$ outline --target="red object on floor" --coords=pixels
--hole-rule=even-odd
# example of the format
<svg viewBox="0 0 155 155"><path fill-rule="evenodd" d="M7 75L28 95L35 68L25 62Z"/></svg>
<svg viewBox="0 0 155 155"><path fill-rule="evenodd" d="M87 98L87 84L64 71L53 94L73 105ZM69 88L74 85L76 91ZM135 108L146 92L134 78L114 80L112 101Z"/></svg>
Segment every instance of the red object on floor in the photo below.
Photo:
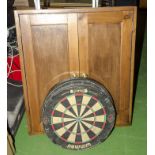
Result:
<svg viewBox="0 0 155 155"><path fill-rule="evenodd" d="M10 79L17 81L22 81L21 75L21 71L20 64L19 55L17 55L13 57L13 61L12 61L12 57L10 55L7 59L7 64L8 62L7 69L7 73L9 74L8 77ZM12 63L12 67L11 64L11 62ZM10 74L9 72L10 69Z"/></svg>

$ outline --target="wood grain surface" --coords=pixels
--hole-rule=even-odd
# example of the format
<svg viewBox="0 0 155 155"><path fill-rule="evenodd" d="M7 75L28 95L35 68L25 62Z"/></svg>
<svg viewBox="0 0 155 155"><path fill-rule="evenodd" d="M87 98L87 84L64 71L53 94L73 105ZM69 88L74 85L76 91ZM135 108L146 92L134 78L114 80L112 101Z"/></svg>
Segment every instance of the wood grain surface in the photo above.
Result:
<svg viewBox="0 0 155 155"><path fill-rule="evenodd" d="M28 120L29 134L43 133L41 118L41 111L43 103L49 91L54 85L63 80L75 76L87 75L89 77L103 84L110 92L114 100L117 113L117 125L127 125L131 123L132 113L132 109L134 66L134 51L135 43L136 21L136 7L107 7L103 8L60 9L36 10L19 10L15 11L16 27L17 30L18 44L20 51L20 58L22 70L24 93L27 117Z"/></svg>

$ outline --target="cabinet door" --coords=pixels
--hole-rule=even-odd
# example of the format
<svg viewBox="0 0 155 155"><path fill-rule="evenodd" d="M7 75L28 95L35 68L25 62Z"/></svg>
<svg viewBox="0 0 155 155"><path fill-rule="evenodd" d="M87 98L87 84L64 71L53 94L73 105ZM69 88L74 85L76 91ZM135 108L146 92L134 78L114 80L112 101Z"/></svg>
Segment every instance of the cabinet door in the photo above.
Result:
<svg viewBox="0 0 155 155"><path fill-rule="evenodd" d="M28 14L19 14L19 25L21 37L21 58L23 78L25 98L26 102L26 110L28 115L29 127L30 133L42 132L41 121L41 115L42 105L46 96L51 88L60 81L69 78L71 73L75 72L79 73L78 51L77 25L77 15L73 13L74 14L63 14L59 13L59 14L50 13L44 14L34 13ZM18 23L18 21L15 22Z"/></svg>
<svg viewBox="0 0 155 155"><path fill-rule="evenodd" d="M80 74L86 73L89 77L98 81L102 84L108 89L112 96L114 100L117 113L117 125L122 125L129 124L131 120L131 115L132 105L131 107L132 99L133 73L134 50L135 34L135 18L136 10L135 8L131 9L127 9L123 11L118 11L111 9L111 10L93 13L79 13L78 16L79 47L80 65Z"/></svg>

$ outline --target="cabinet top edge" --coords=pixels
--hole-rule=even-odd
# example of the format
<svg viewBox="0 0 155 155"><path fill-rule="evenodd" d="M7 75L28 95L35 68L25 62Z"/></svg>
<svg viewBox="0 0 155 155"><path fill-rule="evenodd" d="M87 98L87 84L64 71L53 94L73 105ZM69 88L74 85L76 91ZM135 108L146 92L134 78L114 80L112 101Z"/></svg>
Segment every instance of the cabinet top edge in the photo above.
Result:
<svg viewBox="0 0 155 155"><path fill-rule="evenodd" d="M50 9L43 9L37 10L29 8L26 10L15 10L14 13L19 15L26 14L41 14L56 13L81 13L96 12L100 12L105 11L103 12L110 11L136 11L137 9L137 7L135 6L124 6L122 7L107 7L91 8L68 8L60 9L56 8Z"/></svg>

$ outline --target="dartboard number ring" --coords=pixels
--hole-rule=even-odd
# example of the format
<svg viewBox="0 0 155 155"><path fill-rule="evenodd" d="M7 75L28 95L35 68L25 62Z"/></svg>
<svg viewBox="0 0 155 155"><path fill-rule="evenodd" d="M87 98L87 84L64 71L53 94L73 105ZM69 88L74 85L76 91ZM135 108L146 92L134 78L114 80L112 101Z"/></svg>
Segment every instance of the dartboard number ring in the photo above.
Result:
<svg viewBox="0 0 155 155"><path fill-rule="evenodd" d="M67 149L78 150L89 148L103 141L107 138L111 131L114 126L115 120L115 110L113 106L113 102L108 92L103 87L91 80L85 79L73 79L64 82L60 84L51 91L47 97L43 106L42 120L45 131L48 137L55 143ZM80 90L88 90L86 91L76 91L80 86ZM75 91L69 91L73 89Z"/></svg>

